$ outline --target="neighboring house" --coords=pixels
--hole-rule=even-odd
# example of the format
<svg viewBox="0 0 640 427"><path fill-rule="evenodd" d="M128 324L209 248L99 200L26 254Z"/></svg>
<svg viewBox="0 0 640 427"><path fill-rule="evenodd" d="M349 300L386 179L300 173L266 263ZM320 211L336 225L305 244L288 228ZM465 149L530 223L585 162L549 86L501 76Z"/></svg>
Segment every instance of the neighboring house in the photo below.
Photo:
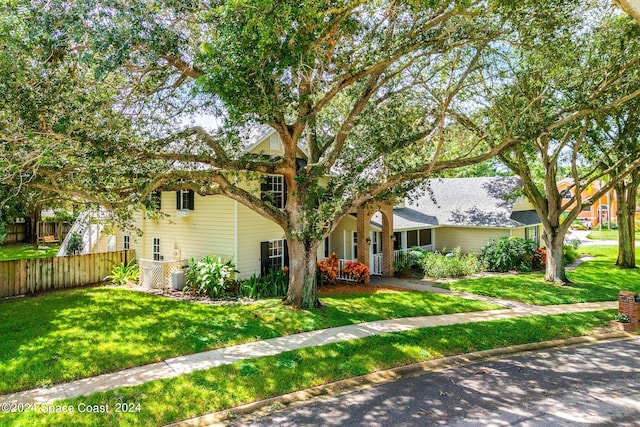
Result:
<svg viewBox="0 0 640 427"><path fill-rule="evenodd" d="M463 251L478 253L491 237L516 236L540 241L540 222L531 204L522 198L513 196L522 186L519 179L511 177L435 179L429 181L432 194L427 194L412 202L406 201L394 208L388 205L364 207L343 219L319 248L318 259L323 259L334 253L343 261L358 259L370 266L372 274L389 275L393 274L393 261L409 248L418 247L428 250L460 247ZM152 276L149 271L167 281L170 273L179 269L191 257L197 259L210 254L233 259L240 279L272 269L288 265L287 247L283 231L274 223L241 204L222 195L201 196L187 189L178 191L161 191L156 194L159 208L163 215L154 218L143 212L136 213L134 225L143 233L139 236L111 228L111 234L103 233L93 247L112 250L135 249L141 265L143 280ZM246 181L246 189L270 198L277 205L284 206L287 194L282 176L269 176L264 183ZM253 143L247 145L249 152L265 155L280 155L282 149L278 135L272 129L257 134ZM307 157L301 149L299 156L303 162Z"/></svg>
<svg viewBox="0 0 640 427"><path fill-rule="evenodd" d="M611 222L617 222L617 197L615 190L611 189L594 202L591 206L582 210L579 214L578 218L582 220L588 227L595 227L602 223L607 225ZM575 189L571 188L574 182L572 178L565 178L557 182L557 188L563 196L565 200L571 199L575 194ZM594 193L600 190L603 182L596 181L581 192L582 200L585 201L589 200Z"/></svg>

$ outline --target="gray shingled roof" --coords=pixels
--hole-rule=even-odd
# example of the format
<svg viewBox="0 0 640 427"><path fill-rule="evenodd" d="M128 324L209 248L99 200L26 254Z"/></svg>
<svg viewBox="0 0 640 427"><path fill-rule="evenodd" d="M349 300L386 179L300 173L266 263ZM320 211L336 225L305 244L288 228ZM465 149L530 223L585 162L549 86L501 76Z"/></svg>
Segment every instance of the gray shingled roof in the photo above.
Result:
<svg viewBox="0 0 640 427"><path fill-rule="evenodd" d="M428 181L433 194L427 193L412 201L407 201L404 208L394 209L394 229L398 230L432 226L500 227L511 228L541 223L534 211L512 212L516 199L515 193L523 187L518 177L483 177L481 178L464 178L432 179Z"/></svg>

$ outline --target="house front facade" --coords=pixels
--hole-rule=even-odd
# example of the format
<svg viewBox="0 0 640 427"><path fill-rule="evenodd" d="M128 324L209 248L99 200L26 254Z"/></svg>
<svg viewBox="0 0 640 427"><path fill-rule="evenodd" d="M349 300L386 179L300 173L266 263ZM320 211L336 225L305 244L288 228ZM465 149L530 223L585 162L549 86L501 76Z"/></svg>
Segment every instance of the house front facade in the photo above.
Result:
<svg viewBox="0 0 640 427"><path fill-rule="evenodd" d="M512 177L430 179L422 195L415 195L394 206L383 204L364 206L341 220L318 248L317 258L324 259L335 253L341 263L357 259L369 266L372 275L393 276L393 263L411 248L420 248L427 251L460 249L464 252L479 253L491 238L515 236L540 241L540 221L530 203L523 197L517 195L522 186L519 179ZM152 285L157 277L144 284L152 271L167 284L170 273L180 270L188 259L214 255L233 260L240 279L260 275L273 268L288 266L288 255L284 232L279 226L242 204L222 195L200 195L189 189L177 191L158 191L155 195L158 212L139 211L134 214L134 228L142 233L130 233L116 228L96 235L89 251L134 249L140 261L143 284ZM245 189L270 200L276 206L283 207L288 194L282 176L266 176L262 182L246 180ZM272 130L260 134L258 138L249 148L250 152L262 155L277 155L282 152L277 133Z"/></svg>

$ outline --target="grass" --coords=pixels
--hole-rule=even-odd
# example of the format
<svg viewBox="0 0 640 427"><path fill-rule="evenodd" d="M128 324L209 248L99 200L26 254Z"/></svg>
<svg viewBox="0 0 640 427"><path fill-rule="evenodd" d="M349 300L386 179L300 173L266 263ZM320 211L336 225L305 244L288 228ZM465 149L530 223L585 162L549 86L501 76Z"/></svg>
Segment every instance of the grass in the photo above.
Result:
<svg viewBox="0 0 640 427"><path fill-rule="evenodd" d="M60 246L59 244L53 245L47 245L49 249L38 249L37 245L27 244L8 244L0 246L0 261L22 259L55 257L58 251Z"/></svg>
<svg viewBox="0 0 640 427"><path fill-rule="evenodd" d="M494 305L428 293L408 292L323 296L324 309L302 311L283 306L279 299L265 300L250 304L205 305L173 300L123 289L107 288L93 288L62 291L36 297L0 302L0 393L4 393L53 384L159 361L171 357L247 342L277 337L312 330L376 320L486 310L500 307Z"/></svg>
<svg viewBox="0 0 640 427"><path fill-rule="evenodd" d="M601 230L593 229L587 236L588 239L595 240L606 240L617 241L619 237L618 230L609 230L605 229ZM640 239L640 233L635 233L636 240Z"/></svg>
<svg viewBox="0 0 640 427"><path fill-rule="evenodd" d="M278 355L253 359L190 374L171 379L154 381L134 387L121 388L78 398L59 401L55 405L70 405L77 409L79 405L108 405L109 411L105 413L44 414L40 413L5 413L0 420L4 425L21 426L68 425L83 426L161 425L211 412L222 410L253 401L380 370L451 355L526 343L584 335L606 325L615 311L609 311L541 316L428 328L388 334L282 353ZM122 402L133 404L134 413L115 413L115 405Z"/></svg>
<svg viewBox="0 0 640 427"><path fill-rule="evenodd" d="M562 286L545 282L543 273L533 273L504 276L493 276L474 279L467 279L441 286L449 289L483 295L521 301L534 304L543 305L616 300L620 290L627 290L640 292L640 272L635 269L621 269L616 266L617 248L604 246L584 246L578 252L594 256L594 260L583 263L573 271L567 272L567 276L573 283L569 286Z"/></svg>

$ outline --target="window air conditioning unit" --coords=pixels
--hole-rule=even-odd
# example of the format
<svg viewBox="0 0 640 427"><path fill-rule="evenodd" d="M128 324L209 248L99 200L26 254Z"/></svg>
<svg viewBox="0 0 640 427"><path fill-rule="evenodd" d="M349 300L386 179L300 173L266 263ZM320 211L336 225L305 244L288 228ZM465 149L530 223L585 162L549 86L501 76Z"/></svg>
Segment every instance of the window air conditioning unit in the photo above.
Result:
<svg viewBox="0 0 640 427"><path fill-rule="evenodd" d="M188 210L177 210L176 213L176 217L186 217L190 216L190 211Z"/></svg>

